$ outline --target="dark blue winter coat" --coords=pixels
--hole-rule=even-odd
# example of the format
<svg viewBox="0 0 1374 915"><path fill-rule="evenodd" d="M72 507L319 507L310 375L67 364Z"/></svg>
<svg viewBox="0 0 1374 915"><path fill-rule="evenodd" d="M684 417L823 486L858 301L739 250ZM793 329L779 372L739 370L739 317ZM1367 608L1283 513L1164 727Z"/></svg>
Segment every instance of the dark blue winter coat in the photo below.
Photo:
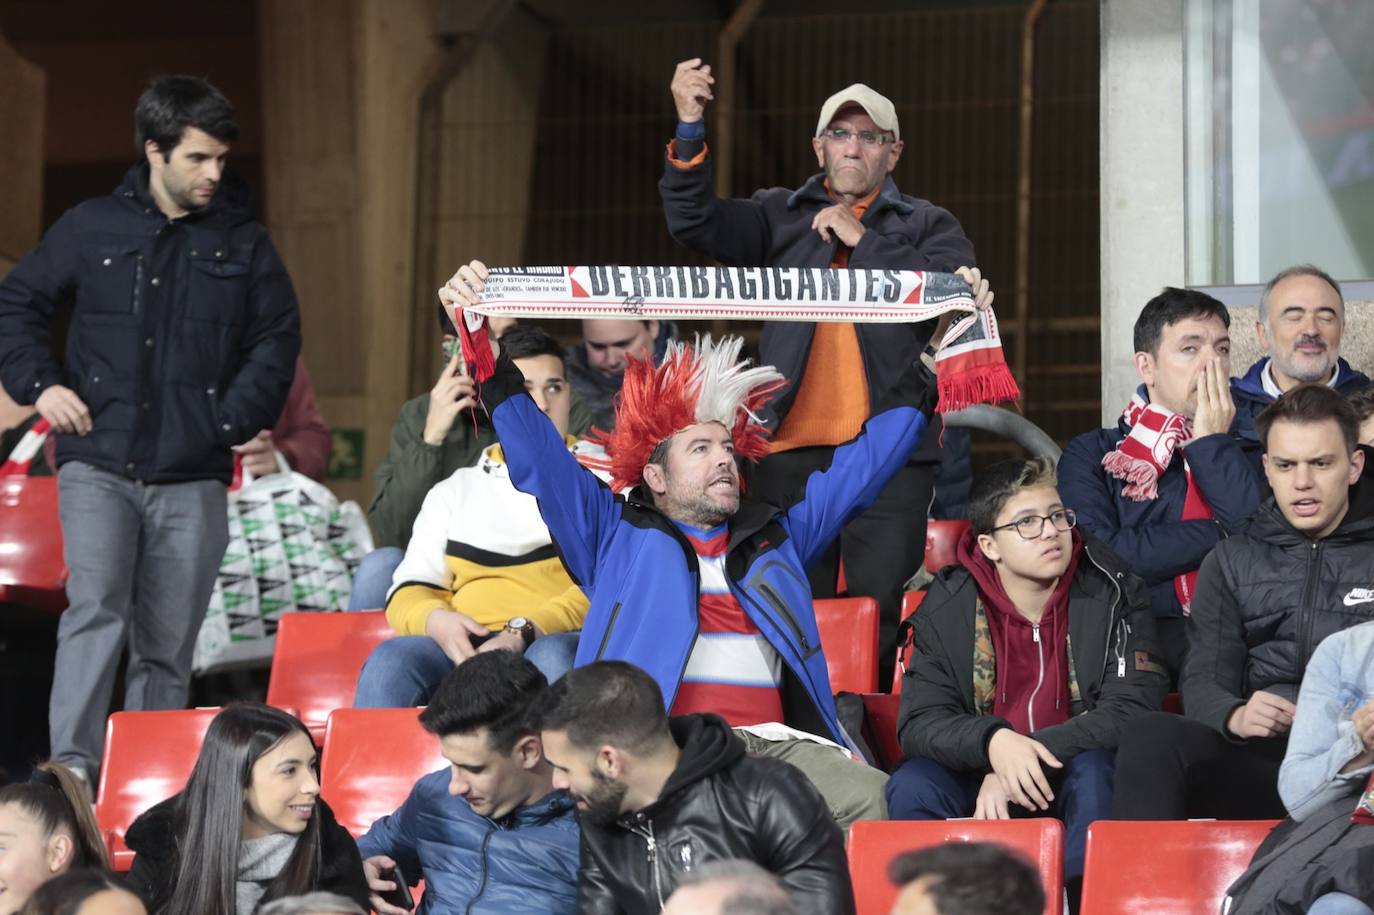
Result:
<svg viewBox="0 0 1374 915"><path fill-rule="evenodd" d="M393 858L409 882L426 881L417 915L573 915L576 911L580 835L574 802L562 792L552 792L536 803L519 808L499 822L476 814L465 799L449 794L450 772L442 769L419 779L401 808L375 822L357 844L363 859L382 854Z"/></svg>
<svg viewBox="0 0 1374 915"><path fill-rule="evenodd" d="M1263 357L1252 365L1243 377L1231 378L1231 393L1236 406L1236 417L1233 430L1240 440L1242 448L1263 477L1261 458L1262 449L1255 427L1255 418L1276 399L1264 390L1262 378L1270 357ZM1343 396L1347 396L1369 385L1371 381L1366 375L1353 369L1344 358L1338 358L1336 383L1332 387ZM1267 491L1267 482L1261 478L1261 483Z"/></svg>

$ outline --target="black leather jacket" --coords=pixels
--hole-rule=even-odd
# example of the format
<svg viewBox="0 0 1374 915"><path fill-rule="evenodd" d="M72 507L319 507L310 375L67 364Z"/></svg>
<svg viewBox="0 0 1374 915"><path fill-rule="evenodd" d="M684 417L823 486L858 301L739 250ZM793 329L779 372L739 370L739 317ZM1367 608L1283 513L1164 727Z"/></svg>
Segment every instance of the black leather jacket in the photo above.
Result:
<svg viewBox="0 0 1374 915"><path fill-rule="evenodd" d="M583 819L579 911L583 915L655 915L686 873L708 861L735 858L749 859L778 876L792 896L798 912L808 915L853 915L854 905L842 834L816 789L798 770L778 760L747 757L743 743L718 716L706 714L676 717L669 723L683 754L657 802L604 828Z"/></svg>
<svg viewBox="0 0 1374 915"><path fill-rule="evenodd" d="M1306 665L1317 645L1334 632L1374 619L1374 481L1367 476L1351 490L1352 504L1343 522L1325 539L1313 541L1290 525L1271 496L1258 510L1245 533L1223 540L1201 565L1188 626L1189 650L1180 682L1185 713L1229 736L1225 724L1232 711L1260 689L1295 702ZM1374 454L1365 448L1366 461Z"/></svg>

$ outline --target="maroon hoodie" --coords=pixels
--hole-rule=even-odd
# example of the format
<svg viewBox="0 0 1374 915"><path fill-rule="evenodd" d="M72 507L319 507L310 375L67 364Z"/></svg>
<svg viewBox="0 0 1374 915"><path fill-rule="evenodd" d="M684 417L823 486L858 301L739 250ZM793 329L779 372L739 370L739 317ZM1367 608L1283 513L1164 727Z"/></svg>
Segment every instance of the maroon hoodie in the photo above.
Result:
<svg viewBox="0 0 1374 915"><path fill-rule="evenodd" d="M1073 531L1070 561L1045 608L1039 624L1033 624L1018 611L1005 590L993 562L977 547L976 536L970 529L956 547L958 560L973 576L985 611L996 661L996 688L993 713L1007 720L1016 732L1028 736L1036 731L1068 721L1071 709L1068 663L1068 594L1083 547L1078 531Z"/></svg>

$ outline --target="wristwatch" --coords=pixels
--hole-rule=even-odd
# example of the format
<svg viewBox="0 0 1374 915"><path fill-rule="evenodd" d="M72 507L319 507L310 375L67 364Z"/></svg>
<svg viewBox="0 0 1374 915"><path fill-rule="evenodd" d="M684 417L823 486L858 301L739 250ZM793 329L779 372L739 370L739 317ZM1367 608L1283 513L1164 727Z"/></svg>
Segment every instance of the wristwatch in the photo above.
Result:
<svg viewBox="0 0 1374 915"><path fill-rule="evenodd" d="M508 620L503 631L520 635L523 641L524 648L528 649L535 639L535 628L533 623L523 616L517 616Z"/></svg>

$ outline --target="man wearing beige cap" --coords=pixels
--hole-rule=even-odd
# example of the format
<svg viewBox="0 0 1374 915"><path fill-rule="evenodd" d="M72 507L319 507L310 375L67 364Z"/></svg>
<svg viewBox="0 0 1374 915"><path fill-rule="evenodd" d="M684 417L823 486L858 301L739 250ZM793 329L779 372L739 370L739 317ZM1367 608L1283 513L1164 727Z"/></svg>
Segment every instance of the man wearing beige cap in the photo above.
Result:
<svg viewBox="0 0 1374 915"><path fill-rule="evenodd" d="M660 188L668 229L676 240L727 265L952 271L975 265L973 246L949 211L900 192L891 176L904 148L893 102L861 82L833 94L822 106L811 142L820 170L795 191L779 187L758 190L747 199L717 197L702 115L715 84L709 66L694 58L678 64L670 86L678 114L676 137L669 143ZM762 332L760 359L775 366L792 383L774 399L767 418L774 430L771 454L760 463L750 482L753 497L782 504L815 472L828 466L835 447L855 437L875 404L929 344L933 323L901 325L767 322ZM880 682L890 682L902 586L921 563L936 466L941 460L938 423L866 513L848 523L837 542L810 570L815 597L834 596L841 553L850 594L876 596L880 605Z"/></svg>

